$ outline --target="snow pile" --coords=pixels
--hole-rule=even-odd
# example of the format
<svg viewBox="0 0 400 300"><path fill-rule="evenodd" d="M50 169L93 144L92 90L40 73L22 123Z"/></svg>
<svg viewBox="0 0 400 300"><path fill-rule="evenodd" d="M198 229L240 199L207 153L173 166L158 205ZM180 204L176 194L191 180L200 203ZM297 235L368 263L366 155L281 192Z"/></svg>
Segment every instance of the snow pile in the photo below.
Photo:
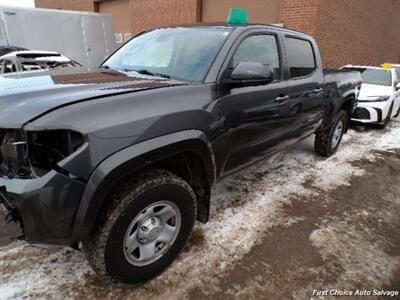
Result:
<svg viewBox="0 0 400 300"><path fill-rule="evenodd" d="M26 245L22 245L0 252L0 268L2 271L0 275L0 299L14 299L22 296L32 298L43 297L43 294L52 294L53 297L61 297L60 292L64 286L75 286L84 283L86 275L94 272L91 269L81 253L72 250L68 248L39 248ZM74 289L67 292L73 297ZM67 295L62 291L63 297Z"/></svg>

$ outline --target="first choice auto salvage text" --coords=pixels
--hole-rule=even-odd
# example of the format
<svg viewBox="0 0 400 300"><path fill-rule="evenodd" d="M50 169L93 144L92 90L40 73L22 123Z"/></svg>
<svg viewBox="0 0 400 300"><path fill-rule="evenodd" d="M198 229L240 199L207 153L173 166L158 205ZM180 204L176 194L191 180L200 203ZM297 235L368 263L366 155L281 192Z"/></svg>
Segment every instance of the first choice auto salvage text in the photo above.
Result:
<svg viewBox="0 0 400 300"><path fill-rule="evenodd" d="M400 295L399 291L374 290L358 290L358 289L354 291L352 290L342 290L332 289L330 290L313 290L313 296L381 296L394 297Z"/></svg>

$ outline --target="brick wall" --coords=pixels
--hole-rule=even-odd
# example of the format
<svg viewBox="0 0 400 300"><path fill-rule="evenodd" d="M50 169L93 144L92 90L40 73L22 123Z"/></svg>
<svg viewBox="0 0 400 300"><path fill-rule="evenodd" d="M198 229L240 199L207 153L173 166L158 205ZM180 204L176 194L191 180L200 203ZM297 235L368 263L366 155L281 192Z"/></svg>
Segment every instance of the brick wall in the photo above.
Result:
<svg viewBox="0 0 400 300"><path fill-rule="evenodd" d="M322 48L322 52L327 65L337 66L350 63L355 64L378 65L384 62L400 62L400 1L396 0L337 0L333 1L329 0L321 0L317 35L316 36Z"/></svg>
<svg viewBox="0 0 400 300"><path fill-rule="evenodd" d="M131 0L132 32L137 33L151 28L175 24L194 23L200 20L200 0Z"/></svg>
<svg viewBox="0 0 400 300"><path fill-rule="evenodd" d="M283 6L282 21L286 27L305 32L315 37L320 47L324 66L337 67L347 64L378 65L384 62L400 62L400 1L394 0L284 0Z"/></svg>
<svg viewBox="0 0 400 300"><path fill-rule="evenodd" d="M93 12L94 10L94 0L35 0L36 7L42 8L59 9L68 10Z"/></svg>
<svg viewBox="0 0 400 300"><path fill-rule="evenodd" d="M316 25L318 18L318 13L320 0L282 0L282 8L281 23L287 28L307 33L314 36L316 32Z"/></svg>
<svg viewBox="0 0 400 300"><path fill-rule="evenodd" d="M348 63L378 65L385 61L400 62L400 0L282 0L281 13L281 22L288 28L308 33L315 37L320 46L323 60L325 66L337 67ZM132 33L137 33L151 28L173 24L192 23L201 20L201 5L204 0L130 0L130 5ZM74 10L91 11L95 10L94 0L36 0L37 7L58 8ZM260 1L271 1L269 0L256 0Z"/></svg>

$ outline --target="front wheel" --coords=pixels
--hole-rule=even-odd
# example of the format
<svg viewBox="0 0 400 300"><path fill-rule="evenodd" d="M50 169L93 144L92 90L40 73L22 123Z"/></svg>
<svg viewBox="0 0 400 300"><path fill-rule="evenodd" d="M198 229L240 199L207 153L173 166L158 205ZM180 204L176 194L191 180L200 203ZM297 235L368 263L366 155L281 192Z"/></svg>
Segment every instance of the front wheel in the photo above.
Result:
<svg viewBox="0 0 400 300"><path fill-rule="evenodd" d="M317 154L325 157L329 157L335 153L339 146L346 128L348 120L348 114L343 110L341 110L336 117L329 128L322 130L316 134L315 141L315 150Z"/></svg>
<svg viewBox="0 0 400 300"><path fill-rule="evenodd" d="M112 197L110 207L104 211L95 233L91 240L85 243L83 248L90 263L99 276L105 278L110 277L128 283L140 283L151 279L166 269L177 257L185 245L191 234L196 216L196 202L193 190L183 179L165 170L149 170L136 178L128 180L117 188Z"/></svg>
<svg viewBox="0 0 400 300"><path fill-rule="evenodd" d="M400 105L395 116L393 117L398 117L400 114ZM400 99L399 100L400 102Z"/></svg>

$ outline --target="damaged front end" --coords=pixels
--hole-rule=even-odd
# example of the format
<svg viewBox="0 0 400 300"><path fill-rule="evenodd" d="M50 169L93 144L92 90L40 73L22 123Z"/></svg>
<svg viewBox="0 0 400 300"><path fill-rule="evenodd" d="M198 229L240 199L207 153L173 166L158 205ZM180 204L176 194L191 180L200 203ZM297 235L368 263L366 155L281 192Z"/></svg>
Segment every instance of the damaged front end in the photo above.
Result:
<svg viewBox="0 0 400 300"><path fill-rule="evenodd" d="M15 178L32 178L32 174L30 171L27 161L27 146L26 139L21 130L4 130L0 130L0 176L10 179ZM6 223L9 223L13 221L21 224L21 228L23 228L22 220L15 203L14 199L8 195L5 184L4 186L0 186L0 202L5 208L7 212L5 219Z"/></svg>
<svg viewBox="0 0 400 300"><path fill-rule="evenodd" d="M55 130L33 131L11 130L1 129L0 134L0 202L7 210L6 222L14 221L19 223L28 241L38 243L47 243L68 244L73 243L71 235L73 220L81 198L85 185L84 181L65 170L59 164L60 162L66 160L84 144L84 137L79 133L69 130Z"/></svg>
<svg viewBox="0 0 400 300"><path fill-rule="evenodd" d="M27 146L26 137L24 132L19 130L4 130L4 129L0 131L0 176L5 176L9 178L32 178L32 174L29 167L27 153Z"/></svg>
<svg viewBox="0 0 400 300"><path fill-rule="evenodd" d="M65 159L75 152L83 145L84 141L83 135L77 132L69 130L49 130L45 131L31 131L27 133L28 149L28 159L30 163L32 171L34 172L36 176L40 176L53 169L63 173L67 173L57 164L61 161Z"/></svg>
<svg viewBox="0 0 400 300"><path fill-rule="evenodd" d="M69 130L58 130L32 131L26 132L19 130L3 130L0 130L0 176L5 176L9 178L14 178L27 179L41 176L53 169L62 171L58 163L76 151L84 142L83 136L79 133Z"/></svg>

